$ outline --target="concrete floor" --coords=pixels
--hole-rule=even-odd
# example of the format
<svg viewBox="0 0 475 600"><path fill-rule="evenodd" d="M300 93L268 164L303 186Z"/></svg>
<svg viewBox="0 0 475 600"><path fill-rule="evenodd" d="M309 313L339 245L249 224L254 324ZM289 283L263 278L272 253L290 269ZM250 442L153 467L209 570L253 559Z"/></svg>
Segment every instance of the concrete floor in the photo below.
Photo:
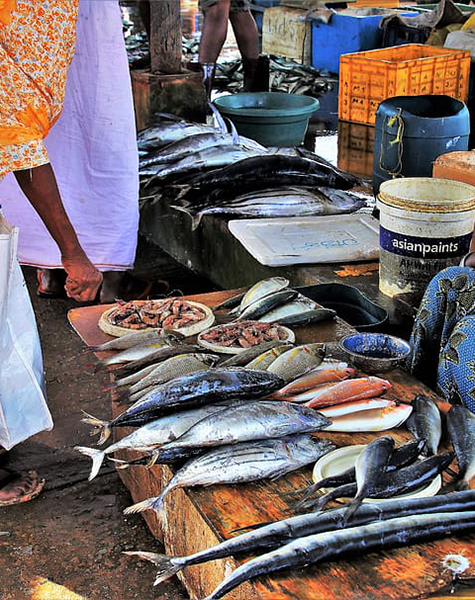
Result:
<svg viewBox="0 0 475 600"><path fill-rule="evenodd" d="M184 600L188 597L176 578L153 588L154 568L151 564L123 555L124 550L139 549L160 551L158 544L149 532L140 516L124 516L121 511L132 502L129 495L112 468L106 465L96 479L89 483L90 460L74 451L74 445L93 445L94 439L89 436L89 428L81 422L81 410L106 419L110 414L109 395L101 391L107 380L107 374L94 374L95 356L84 352L83 344L68 324L67 311L77 305L74 301L63 299L40 299L35 296L35 273L33 269L24 269L34 305L43 349L49 404L55 423L54 430L40 434L17 447L11 453L11 466L20 469L35 469L47 479L45 489L39 497L29 503L0 509L0 600Z"/></svg>

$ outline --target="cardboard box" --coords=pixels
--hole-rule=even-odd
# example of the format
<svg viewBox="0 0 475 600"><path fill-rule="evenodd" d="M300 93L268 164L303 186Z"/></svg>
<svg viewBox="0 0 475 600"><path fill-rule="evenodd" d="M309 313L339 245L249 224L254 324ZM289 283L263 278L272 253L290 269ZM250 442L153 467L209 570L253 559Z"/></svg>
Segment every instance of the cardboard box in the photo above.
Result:
<svg viewBox="0 0 475 600"><path fill-rule="evenodd" d="M304 21L305 17L306 11L278 6L266 9L264 13L262 31L262 52L265 54L274 54L299 61L303 64L311 64L311 23Z"/></svg>

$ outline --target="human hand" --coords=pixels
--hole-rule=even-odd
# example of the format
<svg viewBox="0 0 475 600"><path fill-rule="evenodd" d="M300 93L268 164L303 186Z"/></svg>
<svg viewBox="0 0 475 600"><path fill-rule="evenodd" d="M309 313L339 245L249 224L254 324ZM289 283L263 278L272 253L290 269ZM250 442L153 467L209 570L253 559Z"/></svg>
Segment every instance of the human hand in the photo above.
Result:
<svg viewBox="0 0 475 600"><path fill-rule="evenodd" d="M74 255L62 257L62 263L67 275L65 289L68 296L78 301L82 302L93 301L97 294L98 290L102 283L103 276L94 266L83 252Z"/></svg>

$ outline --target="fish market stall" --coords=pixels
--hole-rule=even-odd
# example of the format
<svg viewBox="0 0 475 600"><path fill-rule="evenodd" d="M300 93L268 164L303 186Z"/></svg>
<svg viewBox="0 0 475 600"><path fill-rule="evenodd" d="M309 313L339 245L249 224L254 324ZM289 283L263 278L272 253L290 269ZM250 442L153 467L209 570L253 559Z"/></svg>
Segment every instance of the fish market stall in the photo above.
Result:
<svg viewBox="0 0 475 600"><path fill-rule="evenodd" d="M340 598L359 600L369 598L385 600L421 597L443 590L452 583L451 560L465 560L469 566L463 573L463 578L474 577L475 546L473 534L464 533L412 545L408 536L406 547L361 555L361 538L348 545L350 555L315 565L286 570L255 579L243 578L243 583L224 596L230 599L286 599L330 600ZM160 520L152 509L142 513L155 536L163 540L168 555L184 556L210 547L225 540L235 539L242 529L257 524L285 519L296 514L292 508L300 497L287 493L303 489L312 483L313 460L307 466L283 475L276 480L266 479L244 483L206 485L172 490L168 493ZM137 451L125 450L115 455L121 478L130 491L134 502L141 503L147 498L158 496L176 473L176 468L163 465L122 468L121 460L129 461L139 457ZM205 598L245 560L223 553L219 559L195 564L182 570L179 574L192 598ZM72 325L88 346L94 349L101 361L109 362L113 382L118 380L117 355L97 346L110 339L97 325L103 316L113 306L92 306L71 310L69 317ZM384 373L384 380L378 377L386 401L398 400L403 408L414 402L427 402L443 411L448 407L431 392L405 372L397 369ZM295 336L295 344L311 346L318 356L320 342L326 342L328 347L354 331L348 324L333 315L318 313L323 321L301 326L289 326ZM216 308L237 292L217 292L180 299L180 318L189 301L210 308L217 319L211 328L198 334L210 343L218 339L209 332L223 330L222 324L226 321L226 312ZM371 443L383 439L380 433L325 431L325 426L314 439L326 453L331 448ZM405 426L383 432L392 437L399 449L412 437ZM120 394L113 388L113 418L119 418L125 407L117 403ZM129 427L114 427L114 439L118 441L133 430ZM177 572L180 568L161 565L162 578ZM114 424L95 419L95 424L105 433ZM115 308L122 320L118 326L131 316L120 306ZM446 518L453 521L467 519L470 513ZM269 374L267 393L275 389ZM88 450L91 458L100 456L101 452ZM291 342L292 338L287 336L278 339L283 343ZM440 460L445 460L445 446L440 451ZM405 521L408 531L415 518ZM352 372L348 382L356 381L356 373ZM242 555L244 559L257 553L252 551ZM153 552L154 548L140 548L139 551ZM273 370L283 378L285 371ZM263 394L255 387L256 398ZM422 393L424 400L413 400ZM244 411L242 404L233 410ZM242 371L235 367L236 378ZM252 420L240 419L250 425ZM176 402L184 401L182 394ZM172 325L185 325L174 321Z"/></svg>

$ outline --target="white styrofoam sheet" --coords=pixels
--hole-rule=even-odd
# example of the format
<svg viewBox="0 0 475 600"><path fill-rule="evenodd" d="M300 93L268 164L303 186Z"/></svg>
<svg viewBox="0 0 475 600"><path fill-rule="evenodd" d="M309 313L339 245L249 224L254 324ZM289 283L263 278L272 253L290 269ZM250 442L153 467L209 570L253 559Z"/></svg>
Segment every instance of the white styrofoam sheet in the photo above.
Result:
<svg viewBox="0 0 475 600"><path fill-rule="evenodd" d="M228 223L229 230L243 245L250 254L264 266L281 266L297 264L352 262L377 259L379 255L379 222L372 216L365 214L351 214L328 216L233 220Z"/></svg>

